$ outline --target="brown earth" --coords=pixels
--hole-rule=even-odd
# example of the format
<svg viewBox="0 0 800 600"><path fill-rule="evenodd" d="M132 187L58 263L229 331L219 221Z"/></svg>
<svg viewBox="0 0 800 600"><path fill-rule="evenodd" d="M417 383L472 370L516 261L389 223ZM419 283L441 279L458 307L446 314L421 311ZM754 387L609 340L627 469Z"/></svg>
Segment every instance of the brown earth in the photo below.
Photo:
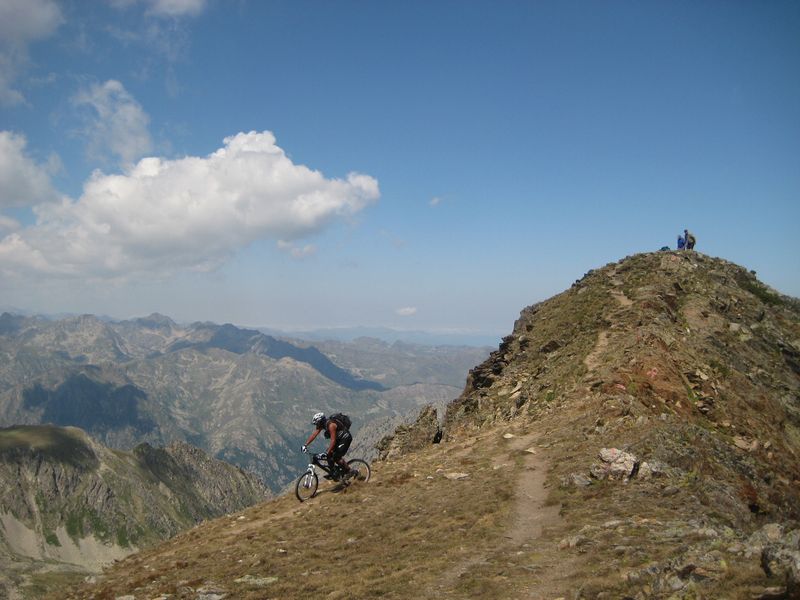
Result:
<svg viewBox="0 0 800 600"><path fill-rule="evenodd" d="M179 535L166 544L121 561L92 584L85 584L62 598L114 598L128 594L138 598L174 597L195 599L211 592L233 598L287 598L321 594L329 598L480 598L515 597L522 586L543 585L542 575L531 571L532 557L548 554L553 565L558 562L558 549L550 542L540 542L550 550L543 554L539 540L551 538L561 526L557 505L544 506L548 493L545 488L546 452L527 453L540 434L511 428L492 430L458 443L434 445L404 459L376 464L372 480L343 489L326 482L315 498L301 505L291 494L226 518L218 519ZM515 438L505 439L502 434L515 431Z"/></svg>

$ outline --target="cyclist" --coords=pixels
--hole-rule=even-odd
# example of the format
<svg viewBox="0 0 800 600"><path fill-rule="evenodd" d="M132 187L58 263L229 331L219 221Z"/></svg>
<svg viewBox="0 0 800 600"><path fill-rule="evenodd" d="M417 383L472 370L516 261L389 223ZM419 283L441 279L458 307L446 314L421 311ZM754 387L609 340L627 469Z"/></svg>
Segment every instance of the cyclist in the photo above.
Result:
<svg viewBox="0 0 800 600"><path fill-rule="evenodd" d="M350 469L343 457L346 453L352 441L352 437L347 426L333 415L328 419L323 412L318 412L313 417L311 422L316 428L302 447L303 453L307 452L307 446L311 444L321 431L324 431L324 437L330 439L330 443L327 453L327 458L331 472L331 476L336 480L341 474L345 479L349 478Z"/></svg>

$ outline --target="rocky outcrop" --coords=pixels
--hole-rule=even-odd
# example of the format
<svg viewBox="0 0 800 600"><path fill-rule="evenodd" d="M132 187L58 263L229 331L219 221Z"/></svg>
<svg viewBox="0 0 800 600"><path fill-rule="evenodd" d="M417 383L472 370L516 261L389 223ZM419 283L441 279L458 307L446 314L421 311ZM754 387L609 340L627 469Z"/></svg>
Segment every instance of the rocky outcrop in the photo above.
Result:
<svg viewBox="0 0 800 600"><path fill-rule="evenodd" d="M410 425L400 425L392 434L385 437L376 445L381 460L396 458L403 454L415 451L440 441L442 437L442 430L439 423L437 410L429 405L422 410L414 423Z"/></svg>

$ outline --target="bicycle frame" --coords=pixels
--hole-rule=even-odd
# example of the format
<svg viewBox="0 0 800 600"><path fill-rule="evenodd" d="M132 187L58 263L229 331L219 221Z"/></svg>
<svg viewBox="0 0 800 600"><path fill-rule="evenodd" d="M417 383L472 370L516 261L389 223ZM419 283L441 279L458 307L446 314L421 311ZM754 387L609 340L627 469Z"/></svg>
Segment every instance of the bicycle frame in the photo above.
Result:
<svg viewBox="0 0 800 600"><path fill-rule="evenodd" d="M295 486L295 494L301 502L314 497L317 493L320 478L317 469L327 474L325 478L337 482L344 487L349 486L352 481L368 481L370 477L370 468L368 463L362 459L352 459L348 461L348 469L345 473L336 468L331 468L327 463L327 454L312 454L311 460L306 469L297 480Z"/></svg>
<svg viewBox="0 0 800 600"><path fill-rule="evenodd" d="M331 470L328 466L324 465L321 461L321 457L325 456L327 460L327 455L323 454L313 454L311 458L311 463L309 463L307 469L306 474L314 474L316 467L323 471L329 475L332 475Z"/></svg>

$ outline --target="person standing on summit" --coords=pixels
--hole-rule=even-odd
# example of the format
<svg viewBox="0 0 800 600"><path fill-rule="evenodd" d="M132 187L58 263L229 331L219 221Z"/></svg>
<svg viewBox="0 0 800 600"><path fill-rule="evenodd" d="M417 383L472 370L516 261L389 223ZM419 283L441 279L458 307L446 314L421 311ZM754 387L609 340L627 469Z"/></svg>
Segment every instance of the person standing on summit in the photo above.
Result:
<svg viewBox="0 0 800 600"><path fill-rule="evenodd" d="M696 239L694 235L686 229L684 230L685 250L693 250L696 242Z"/></svg>

